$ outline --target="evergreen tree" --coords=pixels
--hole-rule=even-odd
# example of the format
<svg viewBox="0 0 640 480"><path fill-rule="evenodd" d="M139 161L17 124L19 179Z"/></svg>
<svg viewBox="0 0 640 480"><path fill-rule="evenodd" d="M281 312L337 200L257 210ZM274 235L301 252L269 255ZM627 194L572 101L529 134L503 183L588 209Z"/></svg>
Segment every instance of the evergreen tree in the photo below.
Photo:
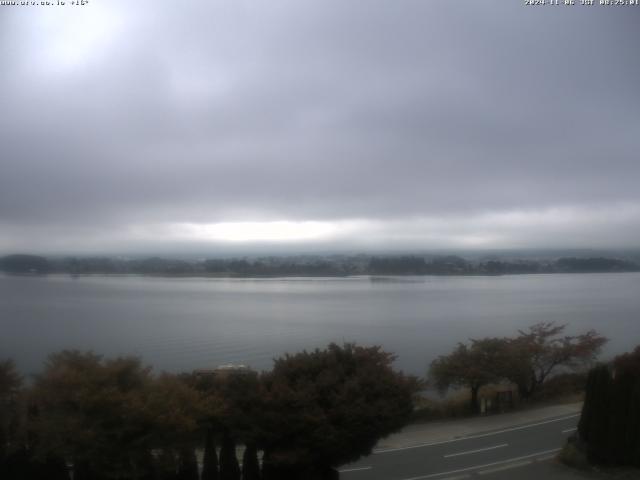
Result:
<svg viewBox="0 0 640 480"><path fill-rule="evenodd" d="M151 451L147 451L144 456L139 459L138 466L138 474L136 475L137 479L142 480L157 480L158 476L156 469L155 460L153 455Z"/></svg>
<svg viewBox="0 0 640 480"><path fill-rule="evenodd" d="M631 465L640 466L640 346L633 353L622 355L616 358L612 367L604 365L595 367L589 372L584 405L578 428L580 439L586 443L587 457L591 463L610 465Z"/></svg>
<svg viewBox="0 0 640 480"><path fill-rule="evenodd" d="M0 361L0 475L4 468L9 456L13 450L19 449L21 442L18 441L16 429L17 420L19 416L19 403L20 393L22 386L22 379L17 372L13 361L10 360Z"/></svg>
<svg viewBox="0 0 640 480"><path fill-rule="evenodd" d="M69 480L70 478L69 472L65 460L51 455L46 458L42 464L42 470L47 480Z"/></svg>
<svg viewBox="0 0 640 480"><path fill-rule="evenodd" d="M630 464L637 467L640 467L640 406L640 380L640 375L636 380L633 392L629 400L631 405L636 407L632 409L631 414L628 420L628 430L632 436L629 440L630 446L629 453L631 457L630 460Z"/></svg>
<svg viewBox="0 0 640 480"><path fill-rule="evenodd" d="M271 480L276 479L274 468L273 466L274 462L270 458L270 454L268 450L263 451L262 465L261 472L262 480Z"/></svg>
<svg viewBox="0 0 640 480"><path fill-rule="evenodd" d="M157 459L156 466L157 476L158 480L177 480L177 471L178 467L174 453L174 452L167 448L164 448Z"/></svg>
<svg viewBox="0 0 640 480"><path fill-rule="evenodd" d="M590 461L596 463L607 463L608 449L609 422L608 421L611 404L610 396L612 379L610 369L605 365L593 368L590 374L591 379L590 386L591 390L588 394L590 398L590 407L592 410L584 429L586 429L587 453Z"/></svg>
<svg viewBox="0 0 640 480"><path fill-rule="evenodd" d="M587 375L585 394L581 415L578 425L578 433L582 441L587 442L590 440L594 419L594 415L596 415L595 405L596 391L595 385L597 374L597 368L592 368Z"/></svg>
<svg viewBox="0 0 640 480"><path fill-rule="evenodd" d="M4 480L21 480L33 478L29 471L30 467L29 456L27 450L24 448L20 448L11 453L6 456L4 461L0 466L0 477Z"/></svg>
<svg viewBox="0 0 640 480"><path fill-rule="evenodd" d="M197 460L194 449L189 447L183 447L180 451L179 456L178 471L177 476L178 480L199 480Z"/></svg>
<svg viewBox="0 0 640 480"><path fill-rule="evenodd" d="M95 476L91 469L91 467L87 461L82 460L74 462L73 476L74 480L93 480Z"/></svg>
<svg viewBox="0 0 640 480"><path fill-rule="evenodd" d="M235 443L231 436L226 431L223 437L220 455L220 480L240 480L240 468L237 460Z"/></svg>
<svg viewBox="0 0 640 480"><path fill-rule="evenodd" d="M622 355L616 358L614 362L614 387L613 392L614 404L611 415L610 443L613 463L624 465L640 465L640 413L640 346L634 352Z"/></svg>
<svg viewBox="0 0 640 480"><path fill-rule="evenodd" d="M626 464L631 450L634 445L629 443L630 439L628 433L628 421L631 414L632 406L629 401L633 392L634 382L634 378L629 372L623 370L617 372L611 386L610 400L611 400L608 422L609 426L607 444L607 463L622 465Z"/></svg>
<svg viewBox="0 0 640 480"><path fill-rule="evenodd" d="M249 443L246 447L243 457L242 476L242 480L260 480L260 469L258 460L257 455L257 446L253 443Z"/></svg>
<svg viewBox="0 0 640 480"><path fill-rule="evenodd" d="M205 443L203 462L203 467L201 480L219 480L218 467L218 461L212 429L207 429Z"/></svg>

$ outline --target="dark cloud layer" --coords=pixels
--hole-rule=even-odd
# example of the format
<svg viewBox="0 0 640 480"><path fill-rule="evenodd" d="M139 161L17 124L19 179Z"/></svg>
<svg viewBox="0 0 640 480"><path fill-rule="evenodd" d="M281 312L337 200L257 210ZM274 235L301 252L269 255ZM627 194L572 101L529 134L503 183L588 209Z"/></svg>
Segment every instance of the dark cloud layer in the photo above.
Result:
<svg viewBox="0 0 640 480"><path fill-rule="evenodd" d="M318 222L334 227L335 233L318 239L321 245L357 244L360 236L379 246L634 246L640 227L638 140L640 121L638 7L526 7L520 2L329 1L223 2L125 2L98 0L82 8L1 7L0 16L0 170L0 251L24 247L63 249L117 248L157 241L188 241L180 226L244 222ZM207 241L206 229L193 241Z"/></svg>

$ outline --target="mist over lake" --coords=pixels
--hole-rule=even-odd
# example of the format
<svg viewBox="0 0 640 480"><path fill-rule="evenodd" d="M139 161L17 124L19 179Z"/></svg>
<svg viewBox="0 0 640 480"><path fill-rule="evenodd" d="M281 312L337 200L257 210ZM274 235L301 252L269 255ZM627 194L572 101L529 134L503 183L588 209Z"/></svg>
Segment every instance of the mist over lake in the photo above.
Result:
<svg viewBox="0 0 640 480"><path fill-rule="evenodd" d="M360 344L378 344L397 354L397 367L421 376L436 355L446 353L458 342L473 337L511 335L535 322L552 321L569 324L569 335L593 328L610 338L602 358L633 348L640 338L640 273L451 277L382 277L239 279L164 278L133 276L88 276L74 279L68 276L0 276L0 357L13 357L22 373L38 372L47 354L64 348L91 349L104 355L138 355L156 369L179 371L211 367L230 362L243 363L260 370L269 368L274 357L290 352L324 346L329 342L355 341Z"/></svg>

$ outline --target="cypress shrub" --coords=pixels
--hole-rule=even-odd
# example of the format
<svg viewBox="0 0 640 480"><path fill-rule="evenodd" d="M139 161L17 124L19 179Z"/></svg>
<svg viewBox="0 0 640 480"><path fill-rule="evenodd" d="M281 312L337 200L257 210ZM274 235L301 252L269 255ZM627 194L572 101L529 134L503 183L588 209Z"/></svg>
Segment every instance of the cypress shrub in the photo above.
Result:
<svg viewBox="0 0 640 480"><path fill-rule="evenodd" d="M630 398L630 404L636 408L631 408L631 413L628 424L628 430L630 434L629 442L630 444L629 452L631 457L629 463L631 465L638 467L640 467L640 375L636 380L633 392Z"/></svg>
<svg viewBox="0 0 640 480"><path fill-rule="evenodd" d="M69 480L70 478L69 471L67 467L66 462L62 459L49 454L45 460L42 465L44 474L47 480Z"/></svg>
<svg viewBox="0 0 640 480"><path fill-rule="evenodd" d="M640 345L634 352L618 356L614 362L615 374L614 380L616 404L612 419L613 425L610 439L615 448L613 459L617 464L626 465L640 465Z"/></svg>
<svg viewBox="0 0 640 480"><path fill-rule="evenodd" d="M240 480L240 468L237 460L235 444L234 440L226 433L223 437L220 455L220 480Z"/></svg>
<svg viewBox="0 0 640 480"><path fill-rule="evenodd" d="M588 390L585 400L585 407L587 411L587 417L582 428L581 435L584 431L584 439L587 443L587 454L590 462L597 463L608 463L607 459L609 451L608 442L609 428L610 396L612 379L610 370L605 364L592 369L589 375Z"/></svg>
<svg viewBox="0 0 640 480"><path fill-rule="evenodd" d="M622 355L616 358L612 369L604 365L596 366L589 372L584 404L578 427L579 439L586 443L587 457L590 463L609 465L619 465L640 466L640 346L633 353Z"/></svg>
<svg viewBox="0 0 640 480"><path fill-rule="evenodd" d="M155 461L151 451L147 451L139 458L138 463L138 472L136 477L140 480L157 480L157 475Z"/></svg>
<svg viewBox="0 0 640 480"><path fill-rule="evenodd" d="M276 478L272 463L270 459L270 455L268 450L264 450L263 455L261 472L262 480L272 480Z"/></svg>
<svg viewBox="0 0 640 480"><path fill-rule="evenodd" d="M203 468L201 478L201 480L219 480L218 465L218 461L213 434L209 428L206 433L203 461Z"/></svg>
<svg viewBox="0 0 640 480"><path fill-rule="evenodd" d="M32 456L27 448L21 448L6 456L3 470L1 471L2 475L0 478L4 480L38 480L39 476L32 461Z"/></svg>
<svg viewBox="0 0 640 480"><path fill-rule="evenodd" d="M242 480L260 480L260 468L257 456L257 448L255 444L249 443L246 447L243 457L242 476Z"/></svg>
<svg viewBox="0 0 640 480"><path fill-rule="evenodd" d="M178 480L199 480L198 468L197 463L197 459L193 448L184 447L180 451L179 457L178 472L177 476Z"/></svg>
<svg viewBox="0 0 640 480"><path fill-rule="evenodd" d="M630 401L634 385L634 379L630 372L621 369L617 369L610 390L611 405L609 415L602 415L609 420L609 427L607 443L607 462L616 465L623 465L627 463L634 445L629 443L629 426L628 422L630 417L632 407Z"/></svg>
<svg viewBox="0 0 640 480"><path fill-rule="evenodd" d="M92 480L95 475L91 468L90 464L83 460L74 462L74 474L73 476L74 480Z"/></svg>
<svg viewBox="0 0 640 480"><path fill-rule="evenodd" d="M174 452L169 449L163 449L160 454L157 460L156 465L157 476L159 480L177 480L177 473L178 467L174 453Z"/></svg>
<svg viewBox="0 0 640 480"><path fill-rule="evenodd" d="M596 369L592 368L589 372L587 378L585 390L585 396L581 414L578 425L578 433L581 440L587 442L590 440L593 418L595 414L595 393L596 391L594 386L596 374Z"/></svg>

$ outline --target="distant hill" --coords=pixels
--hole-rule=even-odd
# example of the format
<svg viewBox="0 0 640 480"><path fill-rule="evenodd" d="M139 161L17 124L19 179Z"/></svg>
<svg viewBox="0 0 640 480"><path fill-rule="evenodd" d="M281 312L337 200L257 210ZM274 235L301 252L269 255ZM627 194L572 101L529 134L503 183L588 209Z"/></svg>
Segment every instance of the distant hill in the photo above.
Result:
<svg viewBox="0 0 640 480"><path fill-rule="evenodd" d="M19 274L33 273L38 274L48 273L51 270L49 261L44 257L35 255L19 254L15 254L0 258L0 270L10 273Z"/></svg>
<svg viewBox="0 0 640 480"><path fill-rule="evenodd" d="M561 258L556 263L559 271L566 272L582 273L597 272L615 272L638 271L638 265L632 262L616 259L599 257L595 258L573 258Z"/></svg>

